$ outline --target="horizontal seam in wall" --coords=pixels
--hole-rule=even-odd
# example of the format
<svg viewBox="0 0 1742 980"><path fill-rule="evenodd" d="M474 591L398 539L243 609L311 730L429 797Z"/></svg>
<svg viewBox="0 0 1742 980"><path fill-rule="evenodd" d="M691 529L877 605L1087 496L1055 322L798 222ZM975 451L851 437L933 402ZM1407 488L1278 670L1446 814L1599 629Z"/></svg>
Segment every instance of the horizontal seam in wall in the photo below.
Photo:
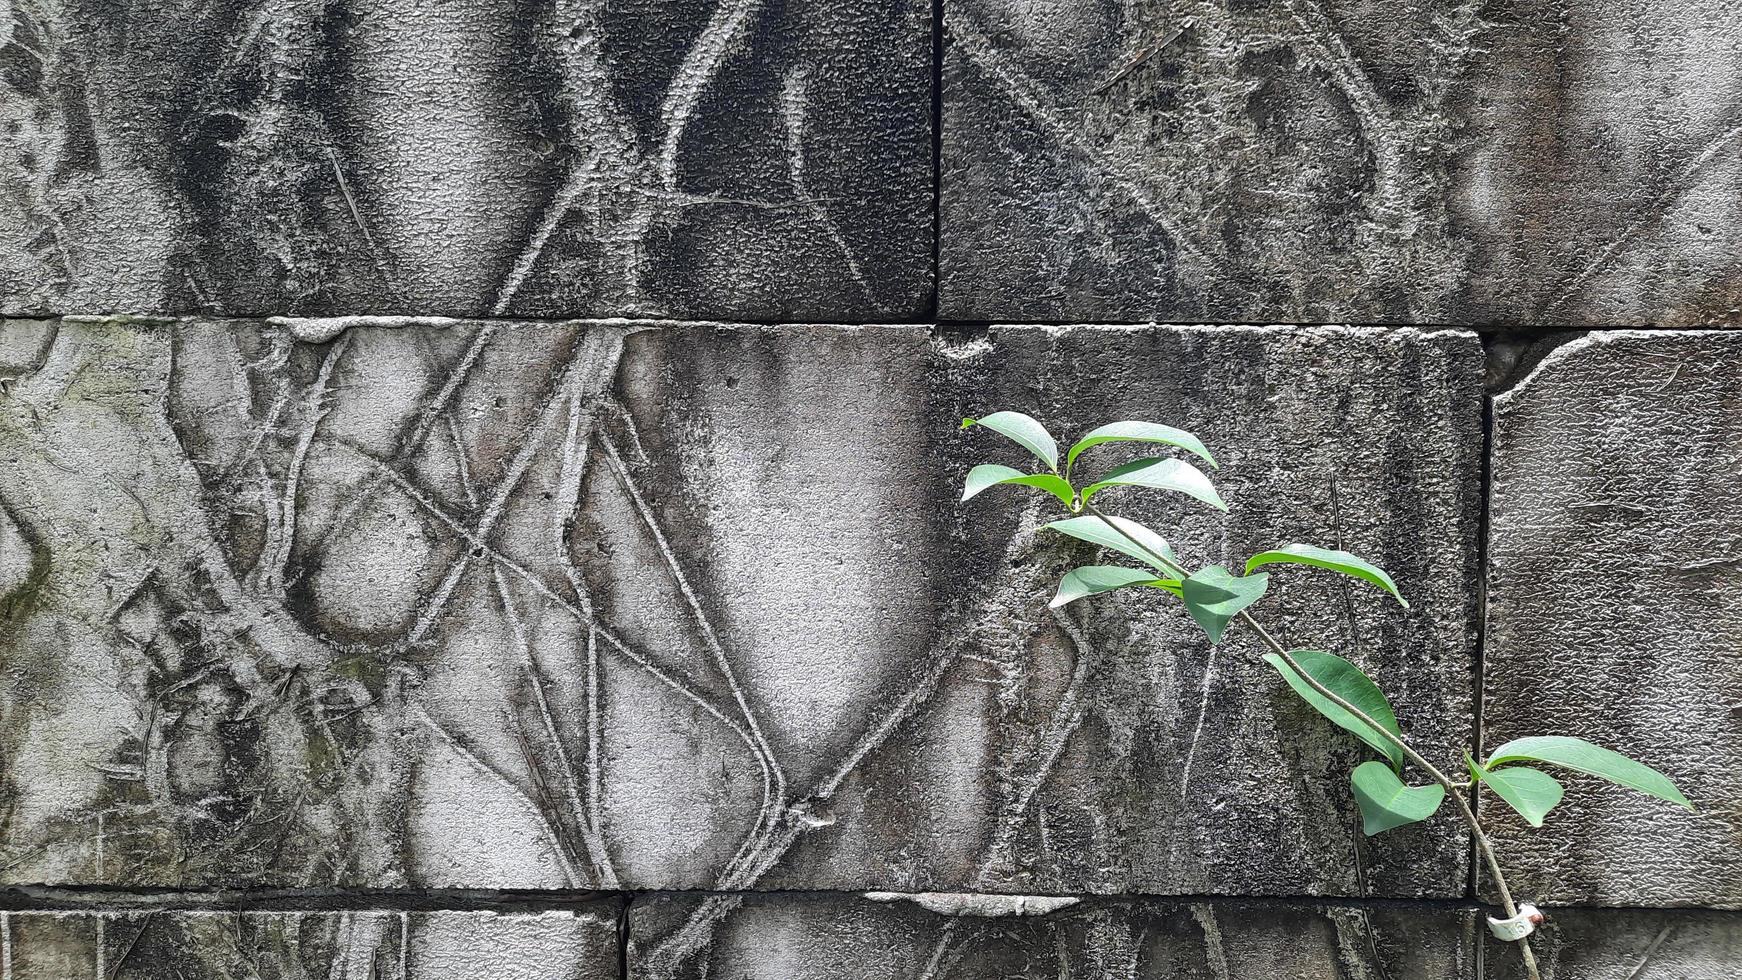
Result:
<svg viewBox="0 0 1742 980"><path fill-rule="evenodd" d="M1070 320L1014 317L995 320L938 318L918 320L880 320L768 319L717 317L677 317L646 315L592 316L501 316L434 313L370 312L307 314L266 313L224 314L201 312L73 311L0 314L0 325L9 320L118 319L169 323L182 321L256 323L274 320L323 321L362 318L381 320L431 321L428 325L507 323L522 324L625 323L686 325L707 324L764 327L923 327L950 330L985 328L995 326L1026 327L1173 327L1196 326L1321 328L1342 327L1389 330L1465 330L1478 333L1631 330L1738 332L1735 326L1700 324L1676 325L1650 324L1508 324L1337 320L1333 321L1227 320L1201 318L1189 320L1141 320L1087 317Z"/></svg>
<svg viewBox="0 0 1742 980"><path fill-rule="evenodd" d="M441 889L427 890L360 889L244 889L196 890L161 888L116 888L96 886L40 887L20 886L0 889L0 911L19 912L121 913L139 911L236 912L430 911L526 913L584 908L607 902L632 899L638 902L657 897L690 898L725 895L749 898L863 898L867 891L831 889L768 889L726 892L707 890L642 890L638 891ZM1215 907L1272 906L1307 908L1484 911L1491 907L1464 898L1354 898L1319 896L1211 895L1176 895L1144 893L1027 895L973 892L993 898L1068 898L1084 904L1131 904L1161 906L1206 905ZM1628 913L1726 912L1693 906L1610 906L1574 904L1548 907L1552 910ZM868 890L885 902L904 898L908 893Z"/></svg>

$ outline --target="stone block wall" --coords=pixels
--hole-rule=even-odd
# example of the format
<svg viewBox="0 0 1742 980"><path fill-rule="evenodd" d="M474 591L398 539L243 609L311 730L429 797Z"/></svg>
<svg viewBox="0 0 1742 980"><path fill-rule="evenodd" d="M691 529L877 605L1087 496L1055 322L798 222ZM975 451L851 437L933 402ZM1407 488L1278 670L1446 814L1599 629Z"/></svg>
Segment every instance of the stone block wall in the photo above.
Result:
<svg viewBox="0 0 1742 980"><path fill-rule="evenodd" d="M970 464L1015 456L961 417L1018 408L1069 432L1132 417L1194 429L1216 453L1230 516L1156 497L1119 501L1197 561L1229 563L1291 539L1346 547L1388 568L1412 603L1290 569L1260 609L1291 644L1339 650L1377 677L1437 764L1524 734L1569 733L1623 749L1673 774L1699 808L1688 814L1580 777L1541 831L1479 799L1516 889L1551 909L1535 947L1555 980L1742 976L1742 346L1736 320L1742 15L1727 4L1237 2L889 0L488 3L484 0L0 0L0 980L727 978L1517 978L1516 954L1484 937L1489 886L1452 814L1366 839L1346 779L1362 752L1281 686L1242 630L1217 647L1166 603L1123 593L1050 611L1057 576L1093 552L1037 532L1039 501L1014 492L955 502Z"/></svg>

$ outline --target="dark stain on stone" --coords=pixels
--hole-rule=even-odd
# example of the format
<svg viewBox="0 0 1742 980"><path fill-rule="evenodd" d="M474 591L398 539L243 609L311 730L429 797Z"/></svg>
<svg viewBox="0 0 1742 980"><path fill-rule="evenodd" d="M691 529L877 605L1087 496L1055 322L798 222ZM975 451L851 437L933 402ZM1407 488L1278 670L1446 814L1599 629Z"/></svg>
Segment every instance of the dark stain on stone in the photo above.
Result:
<svg viewBox="0 0 1742 980"><path fill-rule="evenodd" d="M0 85L8 86L26 98L36 98L42 94L43 73L40 60L20 42L13 42L0 48Z"/></svg>
<svg viewBox="0 0 1742 980"><path fill-rule="evenodd" d="M68 78L58 92L63 126L63 140L54 175L57 181L66 181L76 173L95 173L101 170L99 153L85 85L82 76L76 79Z"/></svg>

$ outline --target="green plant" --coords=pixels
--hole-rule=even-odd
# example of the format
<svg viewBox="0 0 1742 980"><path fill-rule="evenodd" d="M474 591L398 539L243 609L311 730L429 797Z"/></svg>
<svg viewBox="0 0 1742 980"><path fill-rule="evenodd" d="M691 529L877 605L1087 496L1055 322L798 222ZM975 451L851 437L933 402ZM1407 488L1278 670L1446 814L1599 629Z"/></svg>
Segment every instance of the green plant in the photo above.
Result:
<svg viewBox="0 0 1742 980"><path fill-rule="evenodd" d="M1535 766L1558 767L1599 777L1691 809L1691 804L1668 778L1652 768L1589 742L1563 735L1517 739L1494 750L1483 763L1463 753L1468 779L1456 780L1427 760L1404 736L1393 709L1378 685L1353 663L1328 651L1287 648L1253 618L1248 609L1269 591L1271 575L1260 568L1294 565L1327 570L1362 580L1408 606L1391 577L1374 564L1345 551L1294 542L1250 557L1239 574L1217 564L1191 569L1162 535L1135 521L1103 513L1093 502L1109 488L1138 487L1179 493L1225 512L1229 509L1207 474L1185 459L1149 455L1115 466L1091 482L1076 480L1073 468L1086 451L1109 443L1137 443L1183 451L1215 469L1216 460L1195 434L1156 423L1122 421L1095 428L1069 448L1061 471L1057 443L1042 423L1022 413L1006 411L961 423L989 429L1020 445L1045 465L1042 472L1028 472L1000 464L978 464L967 474L963 502L999 485L1027 486L1052 495L1070 515L1044 528L1092 544L1140 563L1087 565L1064 573L1051 604L1056 607L1097 594L1128 588L1151 589L1175 598L1215 644L1235 620L1253 632L1268 651L1264 657L1291 689L1318 712L1384 758L1360 763L1350 776L1366 836L1431 818L1449 798L1469 831L1495 885L1507 921L1489 920L1498 936L1513 924L1524 964L1532 980L1540 976L1526 935L1539 914L1533 907L1516 905L1489 839L1466 797L1482 784L1536 828L1564 796L1561 782ZM1413 767L1431 781L1411 786L1404 778Z"/></svg>

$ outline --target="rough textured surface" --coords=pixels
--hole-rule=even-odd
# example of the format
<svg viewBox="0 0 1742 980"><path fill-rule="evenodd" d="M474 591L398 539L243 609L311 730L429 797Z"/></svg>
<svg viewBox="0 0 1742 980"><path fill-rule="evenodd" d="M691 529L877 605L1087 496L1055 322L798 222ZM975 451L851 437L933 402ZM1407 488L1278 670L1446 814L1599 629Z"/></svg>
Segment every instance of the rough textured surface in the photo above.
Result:
<svg viewBox="0 0 1742 980"><path fill-rule="evenodd" d="M621 904L612 899L580 911L504 914L489 912L199 912L164 910L128 912L0 912L0 975L11 980L313 980L615 980L622 975L617 930Z"/></svg>
<svg viewBox="0 0 1742 980"><path fill-rule="evenodd" d="M1558 910L1532 940L1542 967L1544 980L1733 980L1742 961L1742 918L1729 913L1603 909L1599 910ZM1523 980L1520 957L1490 940L1486 952L1487 976L1497 980Z"/></svg>
<svg viewBox="0 0 1742 980"><path fill-rule="evenodd" d="M499 3L488 0L291 0L217 4L185 0L20 0L0 7L0 314L206 311L225 315L330 312L863 319L917 319L931 297L931 12L925 2L772 4L758 0Z"/></svg>
<svg viewBox="0 0 1742 980"><path fill-rule="evenodd" d="M1172 528L1184 553L1226 563L1285 540L1342 541L1392 570L1415 604L1407 614L1372 591L1297 571L1262 611L1293 642L1334 644L1378 674L1425 745L1457 746L1471 737L1481 350L1469 334L1336 329L1000 329L974 340L936 340L925 328L770 328L612 323L370 326L73 321L8 324L0 415L0 595L4 596L5 881L193 886L674 887L1384 895L1461 894L1466 855L1451 817L1363 843L1346 779L1360 752L1288 694L1239 635L1214 652L1178 610L1130 598L1046 613L1058 573L1090 555L1034 534L1035 497L1003 492L958 510L956 487L970 460L1016 458L994 436L957 433L953 420L991 406L1025 407L1077 429L1116 417L1166 418L1199 430L1218 453L1234 519L1168 502L1128 511Z"/></svg>
<svg viewBox="0 0 1742 980"><path fill-rule="evenodd" d="M1096 980L1522 980L1516 949L1484 940L1467 839L1451 816L1363 838L1347 775L1368 754L1279 684L1241 625L1213 649L1166 595L1119 594L1048 611L1055 581L1095 552L1038 530L1048 498L1006 488L956 504L969 465L1028 460L961 416L1014 407L1074 432L1114 418L1162 419L1203 433L1235 515L1120 490L1100 502L1163 528L1191 561L1229 564L1288 540L1346 546L1390 570L1414 604L1407 612L1356 581L1285 567L1257 612L1287 644L1337 649L1379 676L1415 742L1453 773L1462 750L1544 731L1592 737L1668 769L1701 807L1694 815L1583 778L1540 832L1481 800L1519 894L1548 906L1543 980L1716 980L1742 974L1742 612L1742 334L1582 334L1593 327L1742 325L1742 7L1725 0L814 0L0 0L0 980L784 980L1092 977ZM1153 322L1414 324L1403 329L1085 326Z"/></svg>
<svg viewBox="0 0 1742 980"><path fill-rule="evenodd" d="M1571 778L1570 798L1537 833L1501 813L1499 836L1522 893L1555 902L1742 907L1742 765L1742 663L1734 646L1742 621L1735 597L1742 584L1742 498L1735 492L1742 458L1742 334L1640 331L1595 333L1554 350L1516 388L1496 400L1484 740L1490 749L1515 736L1550 733L1578 735L1625 752L1670 772L1700 809L1696 815L1593 780Z"/></svg>
<svg viewBox="0 0 1742 980"><path fill-rule="evenodd" d="M946 0L940 305L945 316L985 319L1648 324L1735 322L1742 298L1737 186L1742 177L1742 118L1735 110L1742 57L1742 10L1724 0L1370 3L1365 0L1290 0L1274 3Z"/></svg>
<svg viewBox="0 0 1742 980"><path fill-rule="evenodd" d="M629 976L635 980L701 980L712 976L755 980L877 980L893 977L975 980L1037 980L1077 976L1131 978L1135 980L1226 980L1231 977L1406 978L1413 980L1462 980L1476 975L1472 914L1455 908L1339 907L1257 902L1174 902L1094 899L1040 915L981 907L968 914L941 913L895 896L876 901L856 896L787 894L741 896L665 896L633 902L629 910Z"/></svg>

